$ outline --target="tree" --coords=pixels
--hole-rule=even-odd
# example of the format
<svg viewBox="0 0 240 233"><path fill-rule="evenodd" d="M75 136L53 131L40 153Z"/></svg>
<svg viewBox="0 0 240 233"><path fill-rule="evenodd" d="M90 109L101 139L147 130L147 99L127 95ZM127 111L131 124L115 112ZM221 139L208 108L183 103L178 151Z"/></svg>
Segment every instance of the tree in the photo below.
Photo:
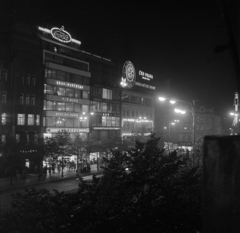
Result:
<svg viewBox="0 0 240 233"><path fill-rule="evenodd" d="M15 196L14 205L14 211L10 212L5 218L1 229L9 225L19 232L26 232L34 229L37 232L99 232L187 232L196 232L201 230L201 169L191 167L191 161L177 157L175 151L168 156L164 156L163 153L157 146L159 138L151 135L150 140L145 143L137 141L135 148L125 152L115 150L110 158L105 158L108 162L103 174L102 178L93 177L92 184L83 183L83 185L78 192L70 197L65 194L60 195L56 194L52 195L45 191L32 191L26 190L24 195ZM38 224L37 230L29 224L36 221ZM63 212L64 218L58 215ZM19 223L24 223L23 226Z"/></svg>
<svg viewBox="0 0 240 233"><path fill-rule="evenodd" d="M59 130L55 136L47 140L49 150L48 151L52 153L59 158L60 158L60 163L62 171L62 178L63 176L63 170L66 164L66 160L67 158L71 153L71 144L72 142L70 137L70 133L66 130Z"/></svg>

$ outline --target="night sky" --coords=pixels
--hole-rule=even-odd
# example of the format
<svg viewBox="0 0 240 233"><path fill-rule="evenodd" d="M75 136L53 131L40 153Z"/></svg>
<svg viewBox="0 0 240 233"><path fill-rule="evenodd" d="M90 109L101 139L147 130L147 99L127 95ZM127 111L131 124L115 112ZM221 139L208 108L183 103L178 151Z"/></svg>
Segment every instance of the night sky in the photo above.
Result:
<svg viewBox="0 0 240 233"><path fill-rule="evenodd" d="M119 65L130 59L137 68L153 75L154 79L153 85L157 86L156 94L168 93L169 96L190 101L197 98L197 104L214 108L217 114L230 119L229 111L234 110L233 103L234 93L237 89L235 68L231 51L226 49L218 53L214 51L217 46L227 45L229 39L229 35L224 17L224 12L220 1L214 0L203 0L181 1L174 0L160 1L147 1L131 3L130 1L63 1L19 1L6 0L1 7L1 20L7 20L11 18L15 18L38 24L44 22L59 27L64 26L66 31L76 35L76 39L81 40L83 50L111 59Z"/></svg>

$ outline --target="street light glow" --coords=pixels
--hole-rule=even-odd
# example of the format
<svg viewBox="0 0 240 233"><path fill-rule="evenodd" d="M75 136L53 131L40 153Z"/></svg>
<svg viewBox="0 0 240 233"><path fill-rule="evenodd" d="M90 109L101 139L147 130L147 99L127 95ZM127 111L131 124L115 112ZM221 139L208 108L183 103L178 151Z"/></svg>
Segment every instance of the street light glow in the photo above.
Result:
<svg viewBox="0 0 240 233"><path fill-rule="evenodd" d="M234 116L238 116L238 113L236 113L230 112L230 115Z"/></svg>
<svg viewBox="0 0 240 233"><path fill-rule="evenodd" d="M171 105L172 104L175 104L177 102L174 100L170 100Z"/></svg>
<svg viewBox="0 0 240 233"><path fill-rule="evenodd" d="M178 113L185 114L186 112L186 111L178 109L174 109L175 112Z"/></svg>
<svg viewBox="0 0 240 233"><path fill-rule="evenodd" d="M167 99L164 97L159 97L160 102L161 101L165 101Z"/></svg>

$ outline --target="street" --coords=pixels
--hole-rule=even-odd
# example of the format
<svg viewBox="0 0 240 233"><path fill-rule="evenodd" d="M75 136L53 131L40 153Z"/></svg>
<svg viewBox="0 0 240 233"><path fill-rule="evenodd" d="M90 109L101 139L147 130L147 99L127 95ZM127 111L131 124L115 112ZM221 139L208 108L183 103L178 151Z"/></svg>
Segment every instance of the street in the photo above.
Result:
<svg viewBox="0 0 240 233"><path fill-rule="evenodd" d="M77 191L79 182L77 178L75 177L72 178L54 182L44 183L36 184L28 187L36 187L34 188L38 190L43 188L49 190L52 194L53 192L54 188L60 192L64 191L65 192L72 192ZM2 191L1 190L0 199L0 207L1 214L11 209L11 204L12 198L11 194L13 194L19 192L23 192L24 190L24 188L20 187L19 188ZM92 175L87 176L83 177L84 180L88 180L92 179Z"/></svg>

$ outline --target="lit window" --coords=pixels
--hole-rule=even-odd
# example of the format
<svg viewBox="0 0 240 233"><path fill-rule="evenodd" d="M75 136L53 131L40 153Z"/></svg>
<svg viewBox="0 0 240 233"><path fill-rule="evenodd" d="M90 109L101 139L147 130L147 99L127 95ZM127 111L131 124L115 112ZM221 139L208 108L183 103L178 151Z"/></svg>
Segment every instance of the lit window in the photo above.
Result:
<svg viewBox="0 0 240 233"><path fill-rule="evenodd" d="M26 80L26 84L29 85L30 85L30 75L27 75Z"/></svg>
<svg viewBox="0 0 240 233"><path fill-rule="evenodd" d="M110 90L103 88L102 91L102 98L105 99L112 99L112 90Z"/></svg>
<svg viewBox="0 0 240 233"><path fill-rule="evenodd" d="M30 99L29 101L30 97L28 93L26 96L26 105L29 105Z"/></svg>
<svg viewBox="0 0 240 233"><path fill-rule="evenodd" d="M17 117L17 125L25 125L25 114L18 114Z"/></svg>
<svg viewBox="0 0 240 233"><path fill-rule="evenodd" d="M24 103L24 94L22 92L20 95L20 104L23 105Z"/></svg>
<svg viewBox="0 0 240 233"><path fill-rule="evenodd" d="M39 126L40 124L40 115L36 115L36 125Z"/></svg>
<svg viewBox="0 0 240 233"><path fill-rule="evenodd" d="M7 92L3 91L2 94L2 103L6 103L7 101Z"/></svg>
<svg viewBox="0 0 240 233"><path fill-rule="evenodd" d="M34 125L34 115L32 114L28 114L28 125Z"/></svg>
<svg viewBox="0 0 240 233"><path fill-rule="evenodd" d="M2 135L1 138L2 143L6 143L6 135Z"/></svg>
<svg viewBox="0 0 240 233"><path fill-rule="evenodd" d="M20 134L16 134L15 136L16 142L19 142L20 140Z"/></svg>
<svg viewBox="0 0 240 233"><path fill-rule="evenodd" d="M31 105L35 105L35 95L32 95L31 100Z"/></svg>
<svg viewBox="0 0 240 233"><path fill-rule="evenodd" d="M2 125L6 125L6 113L2 113L1 119L1 123Z"/></svg>
<svg viewBox="0 0 240 233"><path fill-rule="evenodd" d="M8 74L6 70L4 70L3 73L3 81L7 82Z"/></svg>

